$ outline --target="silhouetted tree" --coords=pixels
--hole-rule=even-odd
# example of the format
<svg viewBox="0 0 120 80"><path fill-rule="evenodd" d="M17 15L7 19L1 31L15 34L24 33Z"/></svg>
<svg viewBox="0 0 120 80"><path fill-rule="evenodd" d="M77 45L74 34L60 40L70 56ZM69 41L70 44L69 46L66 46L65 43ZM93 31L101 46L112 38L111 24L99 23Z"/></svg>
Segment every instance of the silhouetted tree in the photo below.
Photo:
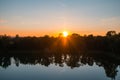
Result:
<svg viewBox="0 0 120 80"><path fill-rule="evenodd" d="M116 35L116 31L108 31L106 34L106 36L110 37Z"/></svg>

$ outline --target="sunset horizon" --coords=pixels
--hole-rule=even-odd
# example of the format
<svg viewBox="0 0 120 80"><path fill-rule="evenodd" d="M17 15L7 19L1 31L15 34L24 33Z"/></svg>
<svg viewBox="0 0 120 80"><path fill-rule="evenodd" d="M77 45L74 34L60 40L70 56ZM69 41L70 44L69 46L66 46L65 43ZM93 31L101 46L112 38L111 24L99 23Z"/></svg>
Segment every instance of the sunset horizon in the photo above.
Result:
<svg viewBox="0 0 120 80"><path fill-rule="evenodd" d="M0 80L120 80L120 0L0 0Z"/></svg>
<svg viewBox="0 0 120 80"><path fill-rule="evenodd" d="M113 1L113 0L108 1L100 0L96 0L92 2L89 0L45 0L35 0L37 1L31 0L19 0L21 1L13 0L0 0L0 35L4 35L4 34L12 36L14 36L17 34L19 34L21 36L45 36L43 35L57 36L62 32L65 30L69 31L71 33L77 33L81 35L87 35L91 34L96 35L105 35L107 31L109 31L113 30L117 32L120 32L120 7L119 9L120 5L119 6L120 1L118 0Z"/></svg>
<svg viewBox="0 0 120 80"><path fill-rule="evenodd" d="M60 33L63 33L65 31L63 30L54 32L53 31L49 32L35 32L37 33L30 31L32 32L26 32L22 33L24 32L20 32L12 33L13 32L7 33L1 33L0 35L4 35L14 37L17 35L19 35L21 37L27 37L28 36L33 37L31 36L39 37L48 35L49 36L58 37ZM75 34L74 33L79 35L82 36L92 35L97 36L106 36L106 33L109 31L103 32L98 32L84 31L79 32L75 31L76 32L69 31L69 35ZM116 30L108 30L110 31L114 31ZM120 33L120 32L118 32L116 31L116 33Z"/></svg>

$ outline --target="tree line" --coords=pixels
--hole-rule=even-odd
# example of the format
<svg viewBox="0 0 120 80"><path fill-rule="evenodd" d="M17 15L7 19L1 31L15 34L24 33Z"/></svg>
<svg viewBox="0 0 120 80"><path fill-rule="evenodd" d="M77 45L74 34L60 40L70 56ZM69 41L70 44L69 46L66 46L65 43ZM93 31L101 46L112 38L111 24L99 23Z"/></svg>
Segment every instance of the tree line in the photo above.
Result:
<svg viewBox="0 0 120 80"><path fill-rule="evenodd" d="M60 34L58 37L51 37L47 35L40 37L21 37L18 35L15 36L17 37L13 37L5 35L0 35L0 51L20 51L18 50L27 51L38 51L55 52L60 52L58 51L65 52L73 52L78 51L76 52L83 51L100 51L113 52L117 54L120 54L119 51L120 53L120 33L116 33L116 31L108 31L105 36L94 36L93 34L89 35L82 36L78 34L74 33L65 38Z"/></svg>

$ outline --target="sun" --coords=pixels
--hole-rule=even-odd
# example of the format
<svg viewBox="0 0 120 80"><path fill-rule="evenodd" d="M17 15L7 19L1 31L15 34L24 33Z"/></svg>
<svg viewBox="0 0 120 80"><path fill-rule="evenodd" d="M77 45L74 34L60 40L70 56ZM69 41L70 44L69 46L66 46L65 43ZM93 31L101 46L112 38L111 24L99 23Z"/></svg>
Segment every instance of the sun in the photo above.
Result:
<svg viewBox="0 0 120 80"><path fill-rule="evenodd" d="M67 31L63 31L62 35L63 33L63 37L67 37L68 36L68 32Z"/></svg>

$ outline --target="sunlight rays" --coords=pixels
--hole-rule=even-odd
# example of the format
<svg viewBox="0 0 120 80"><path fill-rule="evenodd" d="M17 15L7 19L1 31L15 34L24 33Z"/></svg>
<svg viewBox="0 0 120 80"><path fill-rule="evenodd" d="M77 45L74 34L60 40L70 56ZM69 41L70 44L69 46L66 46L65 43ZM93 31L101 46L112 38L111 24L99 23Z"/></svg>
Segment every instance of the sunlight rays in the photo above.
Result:
<svg viewBox="0 0 120 80"><path fill-rule="evenodd" d="M68 32L67 31L63 31L62 35L63 33L63 37L67 37L68 36Z"/></svg>

